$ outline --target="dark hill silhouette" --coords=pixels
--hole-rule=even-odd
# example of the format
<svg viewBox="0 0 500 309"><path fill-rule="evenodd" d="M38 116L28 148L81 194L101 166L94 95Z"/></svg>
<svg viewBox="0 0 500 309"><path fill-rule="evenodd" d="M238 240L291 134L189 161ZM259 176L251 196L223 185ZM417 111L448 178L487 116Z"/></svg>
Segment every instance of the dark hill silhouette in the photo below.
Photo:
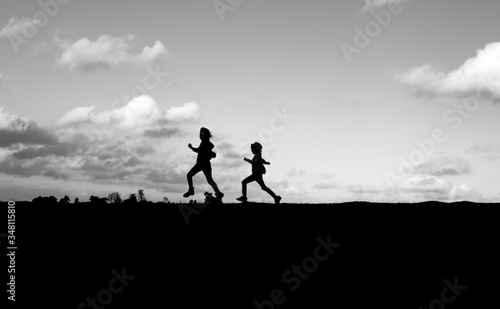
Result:
<svg viewBox="0 0 500 309"><path fill-rule="evenodd" d="M24 203L16 203L16 233L19 244L17 282L18 298L17 305L23 306L36 299L50 303L50 308L75 308L88 297L94 297L105 288L112 277L111 270L124 270L135 277L105 308L138 308L159 307L192 308L255 308L254 300L265 308L271 308L268 301L275 290L282 290L281 303L273 308L427 308L434 299L439 298L447 280L468 286L449 308L483 308L497 299L498 287L498 205L463 203L380 204L354 203L314 205L245 203L241 204L179 204L152 203L106 204L81 202L68 205ZM300 265L305 280L294 274L294 265ZM325 247L316 249L322 243L333 242L330 255ZM181 206L190 213L188 225L182 214ZM304 273L304 266L313 271Z"/></svg>

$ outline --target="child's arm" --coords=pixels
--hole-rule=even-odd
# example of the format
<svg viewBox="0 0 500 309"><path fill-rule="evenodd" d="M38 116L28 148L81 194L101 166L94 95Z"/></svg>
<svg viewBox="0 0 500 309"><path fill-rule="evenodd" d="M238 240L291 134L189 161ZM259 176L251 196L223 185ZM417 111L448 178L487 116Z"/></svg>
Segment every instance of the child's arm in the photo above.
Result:
<svg viewBox="0 0 500 309"><path fill-rule="evenodd" d="M197 153L198 153L199 149L200 148L194 148L191 144L190 142L188 145L188 146L191 150Z"/></svg>
<svg viewBox="0 0 500 309"><path fill-rule="evenodd" d="M244 160L245 161L249 163L253 163L251 162L253 161L245 157Z"/></svg>
<svg viewBox="0 0 500 309"><path fill-rule="evenodd" d="M262 163L268 165L270 165L270 162L266 161L267 160L262 159Z"/></svg>

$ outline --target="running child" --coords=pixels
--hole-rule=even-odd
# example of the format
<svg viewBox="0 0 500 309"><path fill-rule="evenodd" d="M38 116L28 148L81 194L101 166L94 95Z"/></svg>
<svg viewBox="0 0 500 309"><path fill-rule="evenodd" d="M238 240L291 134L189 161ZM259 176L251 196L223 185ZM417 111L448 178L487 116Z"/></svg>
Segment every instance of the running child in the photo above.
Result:
<svg viewBox="0 0 500 309"><path fill-rule="evenodd" d="M207 180L208 184L210 184L216 193L216 197L220 200L224 195L219 189L212 177L212 170L210 160L215 157L215 153L212 150L215 146L209 141L212 136L210 131L206 127L201 127L199 135L201 142L198 148L194 148L189 142L188 147L194 152L198 153L197 161L193 168L187 173L187 178L189 190L182 196L186 198L194 194L194 190L192 177L202 170Z"/></svg>
<svg viewBox="0 0 500 309"><path fill-rule="evenodd" d="M281 200L281 197L276 195L273 191L266 186L263 179L263 176L266 172L264 164L269 165L270 163L263 159L261 154L262 152L262 145L256 141L255 143L251 144L251 150L254 155L253 159L244 158L244 162L245 161L252 164L252 174L246 178L242 182L242 196L236 199L239 201L246 202L247 200L247 184L251 182L256 181L260 185L261 189L268 193L273 197L276 204L279 204Z"/></svg>

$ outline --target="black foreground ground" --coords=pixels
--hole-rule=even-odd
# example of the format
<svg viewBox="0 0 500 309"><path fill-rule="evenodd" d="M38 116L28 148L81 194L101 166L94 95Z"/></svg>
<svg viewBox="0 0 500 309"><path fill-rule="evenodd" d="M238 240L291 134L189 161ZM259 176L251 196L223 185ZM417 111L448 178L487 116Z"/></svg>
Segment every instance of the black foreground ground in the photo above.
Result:
<svg viewBox="0 0 500 309"><path fill-rule="evenodd" d="M353 203L322 205L290 204L234 204L210 205L189 216L189 225L177 204L98 205L87 203L72 205L40 205L19 202L16 206L16 239L18 247L16 259L16 307L79 308L401 308L497 308L500 301L499 204L452 203L390 204ZM4 278L8 280L5 242L2 242ZM182 211L193 211L190 205L182 205ZM448 285L456 286L454 293ZM4 300L9 295L3 290Z"/></svg>

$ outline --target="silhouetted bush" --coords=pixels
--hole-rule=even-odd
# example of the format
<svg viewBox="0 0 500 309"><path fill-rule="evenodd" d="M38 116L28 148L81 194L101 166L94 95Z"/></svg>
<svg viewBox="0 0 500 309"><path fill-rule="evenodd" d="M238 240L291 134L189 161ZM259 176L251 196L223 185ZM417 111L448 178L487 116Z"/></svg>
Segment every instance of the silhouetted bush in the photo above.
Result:
<svg viewBox="0 0 500 309"><path fill-rule="evenodd" d="M135 194L130 194L129 198L123 201L123 204L128 205L132 204L136 204L137 202L137 198Z"/></svg>
<svg viewBox="0 0 500 309"><path fill-rule="evenodd" d="M70 203L70 199L67 195L65 196L59 200L59 204L66 205Z"/></svg>
<svg viewBox="0 0 500 309"><path fill-rule="evenodd" d="M44 197L40 196L32 200L32 203L49 204L57 204L57 198L53 196L48 197Z"/></svg>
<svg viewBox="0 0 500 309"><path fill-rule="evenodd" d="M107 204L107 198L100 198L96 196L91 196L90 199L89 199L92 204Z"/></svg>

